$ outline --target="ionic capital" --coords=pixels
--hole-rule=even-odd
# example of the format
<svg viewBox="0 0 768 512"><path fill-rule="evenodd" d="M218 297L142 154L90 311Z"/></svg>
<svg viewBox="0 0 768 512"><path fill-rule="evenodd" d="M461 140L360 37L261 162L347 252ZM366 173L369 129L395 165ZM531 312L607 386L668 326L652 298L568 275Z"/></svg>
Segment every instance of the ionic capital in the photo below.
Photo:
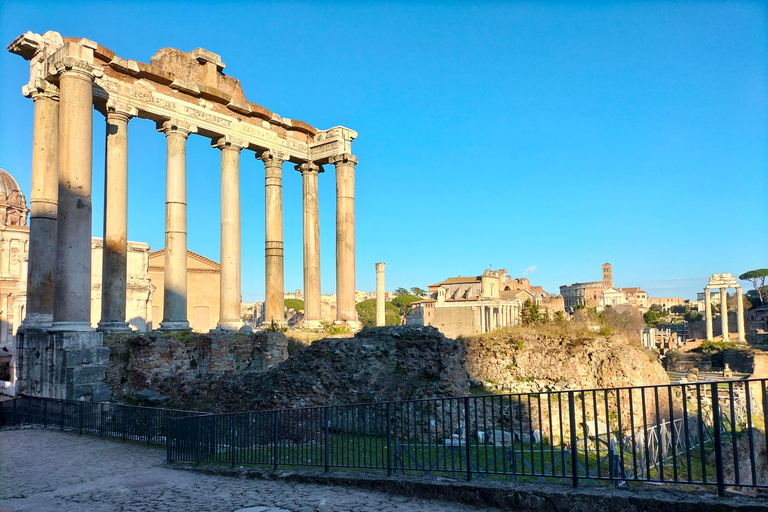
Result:
<svg viewBox="0 0 768 512"><path fill-rule="evenodd" d="M266 167L281 167L284 162L288 158L288 154L282 151L276 150L266 150L259 155L257 154L256 158L263 161Z"/></svg>
<svg viewBox="0 0 768 512"><path fill-rule="evenodd" d="M239 152L248 146L248 142L244 140L233 138L230 136L226 135L212 142L211 146L214 148L217 148L221 150L228 149L233 149Z"/></svg>
<svg viewBox="0 0 768 512"><path fill-rule="evenodd" d="M192 133L197 133L197 127L189 123L172 118L165 121L157 122L157 129L158 131L166 134L166 136L172 133L180 133L186 138Z"/></svg>
<svg viewBox="0 0 768 512"><path fill-rule="evenodd" d="M332 164L337 165L345 163L350 163L353 165L357 165L358 161L357 157L348 153L345 153L330 157L329 156L328 162Z"/></svg>
<svg viewBox="0 0 768 512"><path fill-rule="evenodd" d="M55 101L59 101L59 89L52 83L39 78L22 87L22 94L26 97L30 98L34 101L41 98L54 100Z"/></svg>
<svg viewBox="0 0 768 512"><path fill-rule="evenodd" d="M58 76L69 73L76 74L81 78L85 79L92 82L94 79L103 75L103 69L95 66L84 60L73 57L66 56L59 59L53 63L53 75Z"/></svg>
<svg viewBox="0 0 768 512"><path fill-rule="evenodd" d="M108 99L106 106L106 120L115 119L121 120L128 122L133 117L137 116L138 112L137 108L128 106L127 104L119 103L113 99Z"/></svg>
<svg viewBox="0 0 768 512"><path fill-rule="evenodd" d="M306 162L295 166L295 170L299 171L303 175L306 173L313 173L318 174L324 172L323 168L311 162Z"/></svg>

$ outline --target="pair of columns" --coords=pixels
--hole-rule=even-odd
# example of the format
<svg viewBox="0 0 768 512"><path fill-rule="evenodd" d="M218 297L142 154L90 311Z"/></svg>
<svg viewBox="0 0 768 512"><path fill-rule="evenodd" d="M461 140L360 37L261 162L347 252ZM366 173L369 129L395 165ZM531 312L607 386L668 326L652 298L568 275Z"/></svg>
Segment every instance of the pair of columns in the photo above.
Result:
<svg viewBox="0 0 768 512"><path fill-rule="evenodd" d="M349 153L329 158L329 163L335 164L336 180L336 267L337 289L337 323L357 325L357 318L355 296L355 250L354 175L357 158ZM315 328L321 325L321 297L319 227L318 178L323 168L309 161L294 168L302 174L303 202L304 321L304 327ZM282 231L280 235L279 284L274 279L275 272L270 272L270 246L269 233L267 239L267 252L265 322L285 322L284 311L284 293L282 269ZM267 198L267 234L270 229L270 202ZM276 257L271 264L273 269L278 268ZM269 191L269 171L267 177L267 191ZM282 228L282 217L278 223Z"/></svg>
<svg viewBox="0 0 768 512"><path fill-rule="evenodd" d="M743 304L743 292L741 286L736 286L737 298L737 342L746 342L745 334ZM728 318L727 295L727 288L721 286L720 290L721 310L721 323L723 335L723 341L730 341ZM713 332L713 318L712 320L710 287L706 286L704 291L705 305L706 331L707 340L711 341L714 339Z"/></svg>

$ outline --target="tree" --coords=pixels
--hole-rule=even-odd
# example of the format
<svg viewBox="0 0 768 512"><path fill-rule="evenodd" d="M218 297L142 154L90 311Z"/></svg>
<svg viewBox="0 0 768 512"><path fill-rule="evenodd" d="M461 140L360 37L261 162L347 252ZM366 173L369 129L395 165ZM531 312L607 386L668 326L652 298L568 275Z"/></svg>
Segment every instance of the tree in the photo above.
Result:
<svg viewBox="0 0 768 512"><path fill-rule="evenodd" d="M376 325L376 300L367 300L356 304L356 310L364 327L372 327ZM400 320L399 309L390 302L385 302L385 325L389 326L394 325L400 325Z"/></svg>
<svg viewBox="0 0 768 512"><path fill-rule="evenodd" d="M675 305L670 307L670 312L677 315L683 315L688 311L688 307L687 307L683 305Z"/></svg>
<svg viewBox="0 0 768 512"><path fill-rule="evenodd" d="M696 310L689 309L683 316L684 320L691 323L699 322L703 320L703 315Z"/></svg>
<svg viewBox="0 0 768 512"><path fill-rule="evenodd" d="M421 299L415 295L409 294L401 294L391 301L391 304L397 307L399 311L399 314L404 323L405 317L410 313L411 309L410 305L414 302L418 301Z"/></svg>
<svg viewBox="0 0 768 512"><path fill-rule="evenodd" d="M662 316L662 314L655 310L649 309L643 316L646 324L650 327L655 327Z"/></svg>
<svg viewBox="0 0 768 512"><path fill-rule="evenodd" d="M750 281L758 295L761 304L764 304L766 299L763 296L763 289L765 286L765 281L768 276L768 269L756 269L744 273L739 276L740 280Z"/></svg>
<svg viewBox="0 0 768 512"><path fill-rule="evenodd" d="M529 325L537 323L543 321L543 317L540 312L538 306L529 299L524 302L521 312L521 321L523 325Z"/></svg>
<svg viewBox="0 0 768 512"><path fill-rule="evenodd" d="M284 299L284 306L297 311L304 312L304 301L299 299Z"/></svg>
<svg viewBox="0 0 768 512"><path fill-rule="evenodd" d="M423 297L427 295L426 291L418 287L411 287L411 292L415 295L419 297Z"/></svg>
<svg viewBox="0 0 768 512"><path fill-rule="evenodd" d="M400 287L395 290L395 294L398 295L404 295L409 293L407 289Z"/></svg>
<svg viewBox="0 0 768 512"><path fill-rule="evenodd" d="M605 308L604 313L605 325L614 331L622 332L631 337L639 339L641 330L646 324L645 320L639 310L628 304L619 305Z"/></svg>

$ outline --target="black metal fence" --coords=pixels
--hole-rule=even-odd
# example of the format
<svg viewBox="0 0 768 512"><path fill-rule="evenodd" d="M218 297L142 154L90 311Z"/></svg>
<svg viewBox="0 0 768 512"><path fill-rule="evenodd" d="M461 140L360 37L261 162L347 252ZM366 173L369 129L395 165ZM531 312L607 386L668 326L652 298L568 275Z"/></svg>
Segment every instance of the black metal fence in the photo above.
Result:
<svg viewBox="0 0 768 512"><path fill-rule="evenodd" d="M36 425L44 427L143 442L150 444L167 445L166 433L170 418L176 418L207 414L199 412L159 408L134 406L109 403L101 403L32 397L19 397L12 400L0 402L0 427L7 426Z"/></svg>
<svg viewBox="0 0 768 512"><path fill-rule="evenodd" d="M768 413L765 379L759 380L698 383L523 394L494 395L226 414L27 397L0 402L0 426L35 425L166 446L168 461L178 461L282 467L338 468L408 474L432 474L467 478L482 478L529 481L564 481L576 486L589 483L628 486L648 482L711 485L722 495L726 486L768 487Z"/></svg>
<svg viewBox="0 0 768 512"><path fill-rule="evenodd" d="M713 485L722 496L726 486L768 487L768 439L764 430L767 422L766 380L752 380L521 394L480 396L171 418L168 428L168 461L178 461L285 467L344 468L408 474L437 474L467 478L567 481L575 486L599 482L622 487L644 482Z"/></svg>

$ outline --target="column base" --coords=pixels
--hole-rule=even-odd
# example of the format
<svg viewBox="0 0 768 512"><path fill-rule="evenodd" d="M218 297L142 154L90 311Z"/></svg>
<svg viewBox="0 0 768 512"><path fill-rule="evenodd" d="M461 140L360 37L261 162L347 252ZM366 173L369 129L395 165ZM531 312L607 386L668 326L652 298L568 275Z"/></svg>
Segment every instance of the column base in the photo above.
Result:
<svg viewBox="0 0 768 512"><path fill-rule="evenodd" d="M336 320L333 325L340 326L346 326L350 328L350 330L357 331L362 329L362 323L358 321L354 320Z"/></svg>
<svg viewBox="0 0 768 512"><path fill-rule="evenodd" d="M188 321L162 321L160 325L159 331L190 331L191 329Z"/></svg>
<svg viewBox="0 0 768 512"><path fill-rule="evenodd" d="M306 329L320 329L322 328L322 324L320 320L304 320L302 324L303 328Z"/></svg>
<svg viewBox="0 0 768 512"><path fill-rule="evenodd" d="M100 332L132 332L133 330L127 322L116 322L109 321L105 322L99 322L96 330Z"/></svg>
<svg viewBox="0 0 768 512"><path fill-rule="evenodd" d="M51 328L53 321L53 314L44 314L32 313L26 315L16 332L25 332L28 330L43 331L41 330L47 331Z"/></svg>
<svg viewBox="0 0 768 512"><path fill-rule="evenodd" d="M93 332L94 330L89 322L53 322L49 330L51 332Z"/></svg>
<svg viewBox="0 0 768 512"><path fill-rule="evenodd" d="M224 331L232 331L237 332L244 324L240 321L225 321L227 320L218 322L215 330Z"/></svg>

